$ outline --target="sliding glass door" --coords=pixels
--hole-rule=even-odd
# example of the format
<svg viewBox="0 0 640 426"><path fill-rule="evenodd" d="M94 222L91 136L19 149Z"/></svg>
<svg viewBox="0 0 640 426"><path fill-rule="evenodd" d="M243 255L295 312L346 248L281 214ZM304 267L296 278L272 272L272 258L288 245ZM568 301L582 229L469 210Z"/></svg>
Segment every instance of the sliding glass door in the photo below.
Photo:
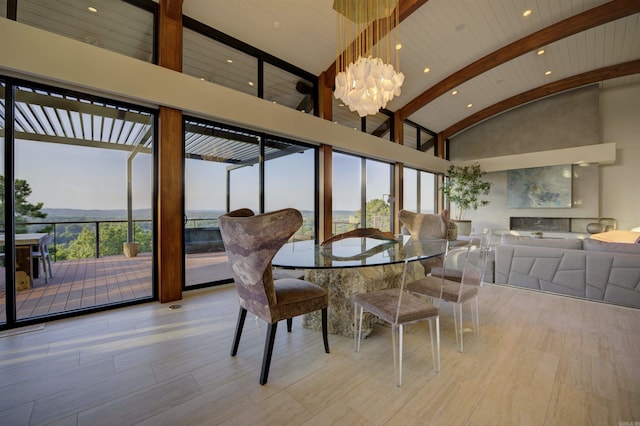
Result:
<svg viewBox="0 0 640 426"><path fill-rule="evenodd" d="M13 87L14 101L4 109L13 108L13 129L10 150L13 156L13 181L3 172L3 216L5 207L13 208L13 234L2 250L12 250L13 273L4 270L2 288L13 303L11 317L18 321L153 298L152 247L153 224L152 220L154 117L151 111L75 92L25 83L16 83ZM10 228L3 223L3 243Z"/></svg>
<svg viewBox="0 0 640 426"><path fill-rule="evenodd" d="M304 218L303 225L294 238L305 239L315 238L316 226L316 149L286 139L193 118L187 118L184 125L185 133L185 219L184 231L185 251L185 287L194 287L231 282L231 276L218 225L218 217L226 212L246 207L256 213L290 207L300 210Z"/></svg>

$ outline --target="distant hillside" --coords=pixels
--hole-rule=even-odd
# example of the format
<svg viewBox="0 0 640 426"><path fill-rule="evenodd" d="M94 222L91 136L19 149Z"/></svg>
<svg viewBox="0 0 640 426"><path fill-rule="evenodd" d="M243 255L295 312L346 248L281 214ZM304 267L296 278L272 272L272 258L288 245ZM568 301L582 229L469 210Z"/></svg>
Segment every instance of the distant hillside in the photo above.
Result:
<svg viewBox="0 0 640 426"><path fill-rule="evenodd" d="M43 208L42 211L47 214L47 218L43 221L51 222L74 221L99 220L123 220L127 218L127 213L125 209L103 210L65 209L53 208ZM186 212L188 219L215 218L226 212L219 210L191 210ZM133 211L133 219L151 219L151 209L138 209ZM353 215L355 212L341 211L337 211L333 214L339 217ZM306 210L301 212L306 217L314 213Z"/></svg>
<svg viewBox="0 0 640 426"><path fill-rule="evenodd" d="M48 215L45 221L69 221L92 220L121 220L127 218L127 212L125 209L103 210L64 209L44 208L41 210ZM133 210L133 215L134 219L147 219L151 218L151 209L140 209L138 210Z"/></svg>

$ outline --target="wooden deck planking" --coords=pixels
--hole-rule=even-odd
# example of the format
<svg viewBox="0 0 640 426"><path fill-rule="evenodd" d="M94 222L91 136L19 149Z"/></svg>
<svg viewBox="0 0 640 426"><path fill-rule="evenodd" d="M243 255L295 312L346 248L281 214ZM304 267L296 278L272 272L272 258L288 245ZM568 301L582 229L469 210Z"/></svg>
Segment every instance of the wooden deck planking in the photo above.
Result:
<svg viewBox="0 0 640 426"><path fill-rule="evenodd" d="M89 307L115 303L152 296L152 259L150 254L141 254L134 258L127 258L123 256L113 256L94 259L83 259L53 262L53 277L49 277L49 283L45 284L43 275L34 280L32 289L18 292L16 297L17 315L19 319L52 314ZM230 271L223 252L192 255L187 256L187 285L226 279L230 278ZM4 298L4 268L0 268L0 319L4 314L5 307Z"/></svg>

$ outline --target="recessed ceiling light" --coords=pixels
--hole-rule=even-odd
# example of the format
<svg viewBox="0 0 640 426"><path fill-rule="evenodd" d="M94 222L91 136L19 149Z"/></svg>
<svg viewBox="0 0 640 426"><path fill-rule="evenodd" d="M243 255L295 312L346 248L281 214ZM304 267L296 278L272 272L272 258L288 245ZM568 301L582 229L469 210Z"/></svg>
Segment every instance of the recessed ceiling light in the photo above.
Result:
<svg viewBox="0 0 640 426"><path fill-rule="evenodd" d="M254 86L254 82L250 81L248 83L249 86Z"/></svg>
<svg viewBox="0 0 640 426"><path fill-rule="evenodd" d="M541 49L537 51L537 55L541 55L545 53L544 49Z"/></svg>
<svg viewBox="0 0 640 426"><path fill-rule="evenodd" d="M549 75L553 73L552 72L551 70L547 70L545 73L545 75Z"/></svg>
<svg viewBox="0 0 640 426"><path fill-rule="evenodd" d="M276 30L278 30L280 27L280 23L278 21L274 21L273 25L273 29Z"/></svg>
<svg viewBox="0 0 640 426"><path fill-rule="evenodd" d="M233 60L231 59L227 59L226 62L231 64L232 62L233 64Z"/></svg>
<svg viewBox="0 0 640 426"><path fill-rule="evenodd" d="M96 13L98 11L97 8L93 7L94 6L89 6L88 9L91 12Z"/></svg>
<svg viewBox="0 0 640 426"><path fill-rule="evenodd" d="M532 14L532 10L528 10L530 9L526 10L523 12L523 16L526 17L530 16Z"/></svg>
<svg viewBox="0 0 640 426"><path fill-rule="evenodd" d="M457 90L453 90L451 93L451 95L455 95L454 96L459 92Z"/></svg>
<svg viewBox="0 0 640 426"><path fill-rule="evenodd" d="M473 105L474 104L471 103L467 104L467 108L471 108Z"/></svg>
<svg viewBox="0 0 640 426"><path fill-rule="evenodd" d="M402 48L402 44L401 43L397 43L395 47L396 50L400 50Z"/></svg>
<svg viewBox="0 0 640 426"><path fill-rule="evenodd" d="M423 72L425 73L425 74L430 72L430 68L426 67L428 68L424 68Z"/></svg>

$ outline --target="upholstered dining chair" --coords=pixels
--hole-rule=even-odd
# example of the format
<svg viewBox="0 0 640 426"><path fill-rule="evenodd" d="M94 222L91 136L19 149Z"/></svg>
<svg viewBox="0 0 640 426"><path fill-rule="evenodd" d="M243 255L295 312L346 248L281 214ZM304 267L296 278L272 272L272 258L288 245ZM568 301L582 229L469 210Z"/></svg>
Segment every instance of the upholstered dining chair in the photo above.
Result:
<svg viewBox="0 0 640 426"><path fill-rule="evenodd" d="M400 287L389 289L355 294L353 298L354 302L354 329L355 351L359 353L360 347L363 316L365 311L392 325L392 335L393 357L397 386L402 386L403 342L403 329L405 325L427 320L429 321L433 364L435 372L440 372L440 354L439 311L437 307L427 303L422 299L406 291L407 271L409 263L422 253L445 250L446 246L446 240L429 239L431 240L412 239L407 243L405 259ZM435 343L434 340L434 324L435 326Z"/></svg>
<svg viewBox="0 0 640 426"><path fill-rule="evenodd" d="M325 351L329 353L327 325L328 292L318 285L295 278L273 279L271 262L275 254L302 224L302 214L294 209L288 208L263 214L255 215L250 209L241 209L219 216L219 226L238 295L240 306L236 329L230 356L236 356L247 311L268 323L260 379L261 386L267 382L278 321L287 320L287 328L290 333L293 317L320 310L322 311L322 329Z"/></svg>
<svg viewBox="0 0 640 426"><path fill-rule="evenodd" d="M447 256L451 256L454 252L462 250L464 259L459 282L447 279L446 260L443 269L443 275L439 277L429 275L423 278L407 283L407 290L415 294L426 296L432 300L438 298L437 307L443 302L449 302L453 303L454 325L456 336L456 342L459 352L463 352L463 323L462 308L464 304L469 303L471 307L472 320L475 334L479 336L479 315L477 295L482 282L483 267L486 255L486 251L477 246L470 244L464 247L455 248L448 251Z"/></svg>
<svg viewBox="0 0 640 426"><path fill-rule="evenodd" d="M434 238L447 240L453 238L449 234L451 226L455 226L450 221L450 215L449 210L445 209L439 214L424 214L402 209L399 213L398 219L406 231L414 238ZM443 263L444 256L440 256L420 261L423 267L426 275L428 275L433 267L440 267Z"/></svg>

